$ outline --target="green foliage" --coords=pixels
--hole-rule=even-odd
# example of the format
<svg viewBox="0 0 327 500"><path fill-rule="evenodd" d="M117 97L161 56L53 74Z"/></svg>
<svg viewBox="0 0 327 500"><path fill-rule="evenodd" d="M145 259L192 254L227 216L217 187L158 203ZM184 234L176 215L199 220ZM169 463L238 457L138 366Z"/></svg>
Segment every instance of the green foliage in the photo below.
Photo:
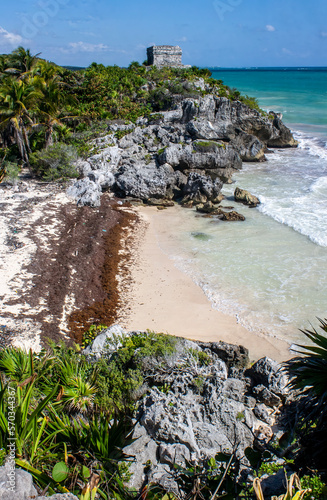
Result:
<svg viewBox="0 0 327 500"><path fill-rule="evenodd" d="M312 476L306 475L301 478L301 489L309 489L312 491L307 493L303 496L304 500L327 500L327 485L323 482L321 478L317 473Z"/></svg>
<svg viewBox="0 0 327 500"><path fill-rule="evenodd" d="M302 331L307 338L312 342L312 345L305 346L303 345L297 346L303 351L299 352L304 356L293 358L284 364L291 378L289 386L293 389L299 390L306 398L306 409L311 421L317 419L323 421L327 415L327 320L319 319L320 325L320 329L325 333L321 334L315 329Z"/></svg>
<svg viewBox="0 0 327 500"><path fill-rule="evenodd" d="M180 498L191 498L195 500L205 499L210 500L221 498L228 500L233 500L239 496L244 488L238 484L237 478L240 468L240 463L234 454L229 455L224 453L219 453L215 457L198 465L187 463L186 467L175 465L175 471L172 477L178 486L179 495L166 496L170 493L159 486L151 484L147 486L145 499L150 500L159 500L168 499L177 500Z"/></svg>
<svg viewBox="0 0 327 500"><path fill-rule="evenodd" d="M142 332L123 339L122 344L117 350L114 356L110 357L109 361L102 358L96 363L97 369L97 382L99 389L97 400L97 404L102 408L106 407L114 411L124 411L130 414L135 409L138 398L138 392L144 383L144 371L151 365L160 366L164 357L175 353L176 338L163 334L157 334L151 331L144 333Z"/></svg>
<svg viewBox="0 0 327 500"><path fill-rule="evenodd" d="M42 150L32 154L30 157L30 162L33 170L41 179L46 181L63 180L70 178L74 178L78 177L78 173L73 163L77 158L76 150L72 146L62 143L56 143Z"/></svg>
<svg viewBox="0 0 327 500"><path fill-rule="evenodd" d="M300 500L304 498L304 495L309 492L301 488L300 480L296 474L292 474L288 480L286 476L287 488L287 492L278 497L272 495L272 500ZM264 498L259 478L255 478L253 485L257 500L264 500Z"/></svg>
<svg viewBox="0 0 327 500"><path fill-rule="evenodd" d="M148 117L150 123L156 123L161 117L152 113L169 109L184 96L197 98L207 93L239 100L262 113L255 99L243 96L235 89L230 89L220 80L212 79L210 70L194 67L188 69L167 67L160 69L153 67L146 68L137 62L132 62L128 68L123 68L93 63L85 70L77 70L62 68L31 54L29 50L21 47L14 52L0 56L0 132L4 147L17 146L17 156L28 165L30 154L52 144L55 141L68 143L75 147L79 155L85 158L90 154L91 148L88 142L94 135L94 129L104 125L105 130L107 120L122 120L135 123L139 117ZM196 88L197 78L203 78L208 88L204 91ZM124 135L120 130L116 136L119 140Z"/></svg>
<svg viewBox="0 0 327 500"><path fill-rule="evenodd" d="M53 480L60 483L66 480L69 474L69 470L65 462L58 462L53 468L52 473Z"/></svg>
<svg viewBox="0 0 327 500"><path fill-rule="evenodd" d="M124 130L119 130L115 132L115 137L119 140L123 138L125 136L129 134L134 130L132 129L128 129Z"/></svg>
<svg viewBox="0 0 327 500"><path fill-rule="evenodd" d="M34 360L31 351L28 353L24 350L20 348L8 347L0 351L0 370L12 380L18 383L22 382L26 379L34 374Z"/></svg>
<svg viewBox="0 0 327 500"><path fill-rule="evenodd" d="M72 491L75 495L81 493L81 484L86 483L83 493L98 490L104 499L109 499L113 495L117 498L130 498L123 485L123 481L130 476L126 463L129 459L122 451L123 447L130 443L130 434L133 428L131 421L119 413L115 419L110 413L98 411L92 403L98 388L96 384L97 366L90 363L74 349L50 344L49 352L43 351L39 354L27 353L19 349L9 348L0 351L0 450L6 450L11 438L15 439L17 465L30 472L38 485L42 488L49 487L49 493ZM1 462L6 452L0 452Z"/></svg>
<svg viewBox="0 0 327 500"><path fill-rule="evenodd" d="M144 158L145 159L145 163L148 164L151 162L151 156L150 154L146 154Z"/></svg>
<svg viewBox="0 0 327 500"><path fill-rule="evenodd" d="M281 468L282 470L284 466L280 464L273 462L263 462L260 467L258 473L259 477L260 477L265 474L272 475L276 474Z"/></svg>
<svg viewBox="0 0 327 500"><path fill-rule="evenodd" d="M238 95L238 99L244 104L248 106L250 108L259 111L257 112L262 112L257 99L253 97L249 97L248 95L244 96L242 96Z"/></svg>
<svg viewBox="0 0 327 500"><path fill-rule="evenodd" d="M225 149L226 147L225 143L222 143L214 141L198 141L194 142L194 148L195 152L204 152L213 151L217 149L217 148L221 148Z"/></svg>
<svg viewBox="0 0 327 500"><path fill-rule="evenodd" d="M192 348L191 347L188 351L191 355L193 359L195 359L197 363L201 366L207 366L212 362L211 359L210 355L203 351L199 351Z"/></svg>
<svg viewBox="0 0 327 500"><path fill-rule="evenodd" d="M20 167L17 163L9 161L4 161L2 165L4 169L4 180L10 183L15 183L18 179L20 171Z"/></svg>
<svg viewBox="0 0 327 500"><path fill-rule="evenodd" d="M99 324L101 325L91 325L87 331L83 333L82 348L84 349L93 342L93 341L101 332L103 330L107 328L107 326L103 325Z"/></svg>
<svg viewBox="0 0 327 500"><path fill-rule="evenodd" d="M0 466L3 466L5 462L5 459L7 455L7 450L3 448L1 448L0 451Z"/></svg>

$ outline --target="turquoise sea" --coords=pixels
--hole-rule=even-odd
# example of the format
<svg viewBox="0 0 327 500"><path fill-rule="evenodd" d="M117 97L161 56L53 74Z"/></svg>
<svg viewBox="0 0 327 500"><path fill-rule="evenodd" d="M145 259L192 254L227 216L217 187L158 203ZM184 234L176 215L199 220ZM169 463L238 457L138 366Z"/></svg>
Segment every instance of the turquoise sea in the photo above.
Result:
<svg viewBox="0 0 327 500"><path fill-rule="evenodd" d="M244 163L241 171L234 176L234 184L224 186L223 192L226 196L225 205L234 205L237 210L245 215L246 222L224 223L196 216L195 211L183 210L179 211L179 228L166 250L175 260L177 266L189 274L203 289L215 308L237 317L240 323L252 330L286 339L290 343L303 341L304 337L298 329L310 328L310 323L317 325L316 317L327 317L327 68L288 68L268 69L220 70L213 71L213 77L222 80L231 87L235 87L243 93L258 98L260 106L267 111L271 110L282 113L284 122L290 127L299 143L299 147L295 149L277 149L267 156L268 161L263 163ZM232 195L237 185L260 197L261 204L256 210L234 204Z"/></svg>

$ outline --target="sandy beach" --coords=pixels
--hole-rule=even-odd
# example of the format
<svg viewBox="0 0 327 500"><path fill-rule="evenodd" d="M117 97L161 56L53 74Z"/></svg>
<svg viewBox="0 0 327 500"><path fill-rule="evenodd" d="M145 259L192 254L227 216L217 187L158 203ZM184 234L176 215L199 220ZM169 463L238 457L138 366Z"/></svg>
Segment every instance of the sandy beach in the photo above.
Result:
<svg viewBox="0 0 327 500"><path fill-rule="evenodd" d="M63 188L29 182L19 184L18 189L1 189L1 205L0 230L2 236L0 250L2 279L0 288L1 308L1 338L4 345L9 343L39 350L48 337L57 341L81 340L82 333L92 323L110 325L118 322L128 330L152 330L203 341L222 341L246 346L252 361L266 355L280 362L291 357L288 343L266 335L253 333L238 324L236 318L215 310L200 287L185 273L176 268L174 261L164 250L172 230L179 230L173 224L176 219L177 207L161 211L155 207L129 208L103 195L100 209L79 208L67 197Z"/></svg>
<svg viewBox="0 0 327 500"><path fill-rule="evenodd" d="M236 344L241 344L249 349L251 361L264 356L268 356L278 361L289 359L292 355L289 350L289 344L274 337L268 335L253 333L238 324L236 318L222 313L214 309L202 290L187 274L177 269L173 261L162 249L165 238L169 237L170 215L174 212L174 207L160 212L155 207L137 208L140 217L144 220L143 227L137 237L138 242L135 246L137 254L131 268L132 287L126 297L124 302L128 304L124 311L124 316L121 320L122 325L129 330L135 329L140 330L150 329L156 331L203 341L223 341Z"/></svg>

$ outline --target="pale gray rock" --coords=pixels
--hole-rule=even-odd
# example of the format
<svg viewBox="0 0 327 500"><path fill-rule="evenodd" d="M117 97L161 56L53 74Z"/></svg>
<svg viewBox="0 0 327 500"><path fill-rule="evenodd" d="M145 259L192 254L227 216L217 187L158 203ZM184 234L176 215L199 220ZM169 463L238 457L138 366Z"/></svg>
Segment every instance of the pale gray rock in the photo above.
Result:
<svg viewBox="0 0 327 500"><path fill-rule="evenodd" d="M160 462L161 463L170 465L172 467L176 464L185 467L186 465L186 461L190 461L191 457L190 450L185 445L181 444L173 444L161 443L158 448L158 451Z"/></svg>
<svg viewBox="0 0 327 500"><path fill-rule="evenodd" d="M158 462L157 456L158 454L158 445L149 435L144 427L137 423L133 433L133 438L136 441L124 448L124 453L136 459L130 463L129 471L132 475L131 479L129 480L128 485L130 488L134 488L139 491L146 479L145 470L156 466Z"/></svg>
<svg viewBox="0 0 327 500"><path fill-rule="evenodd" d="M124 196L131 196L145 200L149 198L166 198L170 199L173 198L173 189L175 185L174 172L171 166L166 164L164 165L158 166L153 163L148 164L149 165L135 164L124 165L120 167L116 175L116 184L118 191L124 194Z"/></svg>
<svg viewBox="0 0 327 500"><path fill-rule="evenodd" d="M270 407L272 407L279 406L282 402L281 398L275 394L263 385L258 385L253 388L252 391L257 400L260 401L266 405Z"/></svg>
<svg viewBox="0 0 327 500"><path fill-rule="evenodd" d="M34 500L49 500L49 498L52 500L78 500L78 497L77 497L71 493L64 493L62 494L58 493L47 497L43 496L39 496Z"/></svg>
<svg viewBox="0 0 327 500"><path fill-rule="evenodd" d="M184 203L191 200L195 203L204 203L208 201L217 202L223 184L221 180L219 179L212 180L212 178L208 176L195 172L191 172L188 177L187 182L183 189L184 198L183 201Z"/></svg>
<svg viewBox="0 0 327 500"><path fill-rule="evenodd" d="M263 385L276 395L281 397L285 396L288 392L288 378L286 374L281 370L281 366L275 361L268 357L264 357L259 360L249 369L247 373L251 377L253 381L253 385Z"/></svg>
<svg viewBox="0 0 327 500"><path fill-rule="evenodd" d="M225 382L223 387L223 391L226 397L235 401L245 402L244 401L244 394L246 391L246 384L244 380L236 379L232 378L228 378Z"/></svg>
<svg viewBox="0 0 327 500"><path fill-rule="evenodd" d="M83 179L79 180L69 187L66 191L67 195L75 199L78 205L83 206L85 205L95 207L101 206L100 205L101 187L95 182L90 180L87 176Z"/></svg>
<svg viewBox="0 0 327 500"><path fill-rule="evenodd" d="M122 344L121 342L126 334L125 330L121 326L117 325L112 325L111 327L104 330L95 338L91 344L84 349L83 354L88 355L94 356L99 359L101 356L111 354L117 350Z"/></svg>
<svg viewBox="0 0 327 500"><path fill-rule="evenodd" d="M121 151L117 146L114 145L103 148L100 152L89 157L87 161L91 166L92 170L107 170L109 166L111 170L115 169L118 165L121 157Z"/></svg>
<svg viewBox="0 0 327 500"><path fill-rule="evenodd" d="M229 177L233 170L241 168L241 160L237 152L231 146L212 141L196 141L189 145L173 144L168 147L159 155L158 160L160 164L169 163L174 169L185 170L203 170L207 173L211 173L216 176L220 176Z"/></svg>
<svg viewBox="0 0 327 500"><path fill-rule="evenodd" d="M117 120L113 122L108 126L108 129L113 132L122 131L132 131L136 126L134 123L130 122L126 124L123 120Z"/></svg>
<svg viewBox="0 0 327 500"><path fill-rule="evenodd" d="M261 403L258 403L255 407L253 411L254 415L260 420L268 424L268 425L272 425L273 421L274 420L270 417L269 412L265 404Z"/></svg>
<svg viewBox="0 0 327 500"><path fill-rule="evenodd" d="M109 170L94 170L89 173L88 174L88 178L92 181L94 182L103 190L109 189L115 183L115 179L113 173Z"/></svg>
<svg viewBox="0 0 327 500"><path fill-rule="evenodd" d="M78 159L74 164L77 170L81 177L85 177L89 174L88 173L92 171L92 168L89 162L81 159Z"/></svg>
<svg viewBox="0 0 327 500"><path fill-rule="evenodd" d="M27 472L21 469L16 469L12 472L11 470L8 463L1 467L0 468L0 500L29 500L38 496L37 491L34 486L32 476ZM14 481L12 481L11 477L14 477ZM14 491L11 489L14 488Z"/></svg>
<svg viewBox="0 0 327 500"><path fill-rule="evenodd" d="M250 134L240 133L231 143L233 147L237 150L242 160L246 162L260 162L266 160L265 155L266 145L256 137Z"/></svg>

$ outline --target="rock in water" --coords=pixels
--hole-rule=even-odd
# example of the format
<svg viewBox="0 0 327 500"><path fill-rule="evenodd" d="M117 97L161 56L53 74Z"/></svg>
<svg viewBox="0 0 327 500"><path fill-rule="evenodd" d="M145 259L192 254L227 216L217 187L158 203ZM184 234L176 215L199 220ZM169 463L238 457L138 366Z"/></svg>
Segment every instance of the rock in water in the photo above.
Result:
<svg viewBox="0 0 327 500"><path fill-rule="evenodd" d="M242 203L251 207L256 207L259 203L260 205L260 201L258 198L247 191L237 187L234 192L234 198L236 202L238 202Z"/></svg>
<svg viewBox="0 0 327 500"><path fill-rule="evenodd" d="M232 212L225 212L220 216L221 220L228 221L245 221L245 217L241 214L235 211L230 211Z"/></svg>

